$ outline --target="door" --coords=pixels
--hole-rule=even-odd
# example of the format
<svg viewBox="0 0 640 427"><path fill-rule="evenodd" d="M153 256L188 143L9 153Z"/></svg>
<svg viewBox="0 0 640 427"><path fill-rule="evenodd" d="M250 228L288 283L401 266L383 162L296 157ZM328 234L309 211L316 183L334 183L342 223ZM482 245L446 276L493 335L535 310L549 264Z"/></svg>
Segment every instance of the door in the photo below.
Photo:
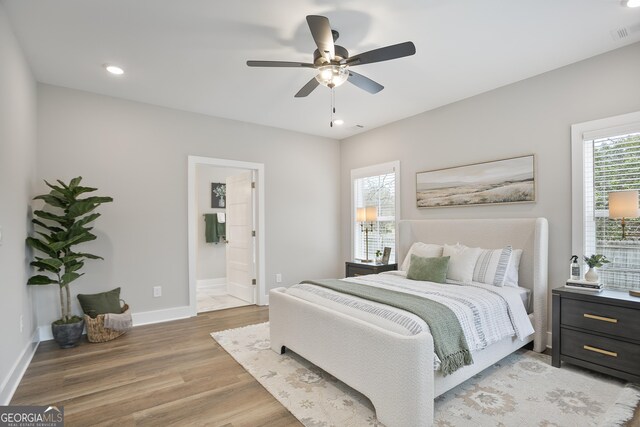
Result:
<svg viewBox="0 0 640 427"><path fill-rule="evenodd" d="M256 285L252 283L255 277L254 258L253 215L252 170L226 178L226 237L228 241L226 258L227 292L231 295L253 304L256 302Z"/></svg>

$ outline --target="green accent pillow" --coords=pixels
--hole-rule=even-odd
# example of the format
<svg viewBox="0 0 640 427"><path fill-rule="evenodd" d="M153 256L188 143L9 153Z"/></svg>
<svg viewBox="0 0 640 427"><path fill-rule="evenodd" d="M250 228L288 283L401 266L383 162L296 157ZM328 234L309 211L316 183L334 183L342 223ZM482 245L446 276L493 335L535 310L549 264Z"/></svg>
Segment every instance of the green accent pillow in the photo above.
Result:
<svg viewBox="0 0 640 427"><path fill-rule="evenodd" d="M84 313L93 318L100 314L111 313L121 313L122 309L120 303L120 286L110 291L96 294L78 294L77 297Z"/></svg>
<svg viewBox="0 0 640 427"><path fill-rule="evenodd" d="M408 279L441 283L445 283L450 256L440 257L420 257L412 254L410 266L407 275Z"/></svg>

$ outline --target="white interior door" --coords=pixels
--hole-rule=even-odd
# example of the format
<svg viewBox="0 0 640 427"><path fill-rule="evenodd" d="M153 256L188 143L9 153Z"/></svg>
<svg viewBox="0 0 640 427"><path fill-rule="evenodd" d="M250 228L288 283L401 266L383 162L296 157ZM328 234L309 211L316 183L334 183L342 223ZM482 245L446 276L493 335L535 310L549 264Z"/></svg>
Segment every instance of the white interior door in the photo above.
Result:
<svg viewBox="0 0 640 427"><path fill-rule="evenodd" d="M227 292L231 295L253 304L256 304L256 285L252 283L255 276L253 224L252 170L226 178L226 237L228 241L226 261Z"/></svg>

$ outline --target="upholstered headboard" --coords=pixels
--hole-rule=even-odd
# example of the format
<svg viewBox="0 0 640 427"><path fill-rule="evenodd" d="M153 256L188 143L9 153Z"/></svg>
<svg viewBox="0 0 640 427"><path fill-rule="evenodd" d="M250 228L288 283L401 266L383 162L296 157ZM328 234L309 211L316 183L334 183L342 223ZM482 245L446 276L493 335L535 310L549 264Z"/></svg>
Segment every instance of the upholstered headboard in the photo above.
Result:
<svg viewBox="0 0 640 427"><path fill-rule="evenodd" d="M399 247L397 253L398 264L402 262L412 243L417 241L426 243L443 244L452 244L459 243L469 246L487 248L500 248L510 244L514 249L523 249L519 272L519 286L532 289L535 337L535 350L542 351L546 345L548 283L548 224L546 218L511 218L509 219L444 219L422 220L401 220L398 225Z"/></svg>

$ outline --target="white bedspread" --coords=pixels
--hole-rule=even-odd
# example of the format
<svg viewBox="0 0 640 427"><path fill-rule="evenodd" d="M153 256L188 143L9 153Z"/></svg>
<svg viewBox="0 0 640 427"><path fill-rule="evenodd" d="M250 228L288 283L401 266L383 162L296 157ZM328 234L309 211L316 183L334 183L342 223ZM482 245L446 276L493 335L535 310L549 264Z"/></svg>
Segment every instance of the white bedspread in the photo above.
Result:
<svg viewBox="0 0 640 427"><path fill-rule="evenodd" d="M346 280L421 296L442 303L451 309L459 320L470 350L474 352L479 351L496 342L514 335L523 340L534 331L518 289L509 287L500 287L475 283L470 285L454 284L442 284L406 279L406 272L394 271L376 275L360 276ZM429 329L427 324L419 317L406 311L314 285L306 284L297 284L285 290L289 294L352 316L403 335L413 335ZM436 357L435 369L440 364Z"/></svg>

